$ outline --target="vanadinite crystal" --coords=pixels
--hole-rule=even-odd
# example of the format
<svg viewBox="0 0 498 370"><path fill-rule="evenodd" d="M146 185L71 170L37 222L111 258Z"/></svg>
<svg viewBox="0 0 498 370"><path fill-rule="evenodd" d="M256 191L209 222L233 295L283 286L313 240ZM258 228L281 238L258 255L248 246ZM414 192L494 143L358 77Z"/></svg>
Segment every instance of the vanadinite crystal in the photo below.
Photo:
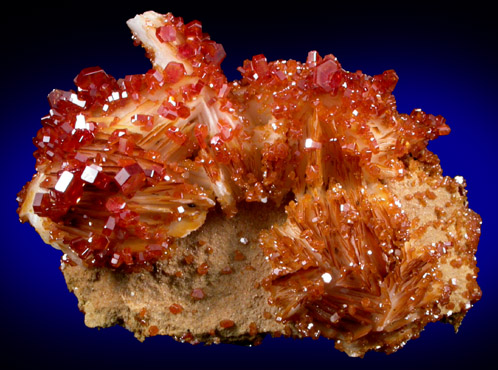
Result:
<svg viewBox="0 0 498 370"><path fill-rule="evenodd" d="M143 74L126 76L118 81L98 67L83 69L74 80L76 91L53 90L49 95L50 113L42 119L42 126L34 139L37 175L20 193L20 214L49 236L51 242L88 267L104 267L122 271L150 270L158 260L170 257L176 241L202 226L209 210L218 204L228 217L235 215L240 202L257 202L279 205L286 201L286 221L260 233L257 238L271 271L262 284L271 294L270 302L278 307L278 321L292 322L299 335L314 337L321 335L347 343L367 345L378 340L389 352L397 349L383 335L423 325L440 317L436 302L445 302L449 293L438 267L448 250L460 244L450 232L445 241L411 250L414 235L413 224L389 183L406 179L414 168L422 168L432 187L459 188L454 180L441 178L437 158L426 149L428 141L450 132L443 118L415 110L410 114L397 113L393 92L398 78L393 70L374 76L344 70L334 55L321 56L313 50L304 61L269 61L262 53L243 62L240 81L228 82L219 65L226 56L223 47L211 40L197 20L185 24L182 19L166 13L143 25L152 29L143 41L152 59L153 68ZM466 245L456 252L474 272L480 218L470 210L458 215L458 225L466 225ZM473 274L467 281L467 297L474 303L481 295ZM194 302L207 297L203 289L195 288L187 293ZM210 265L204 264L194 267L198 276L210 275ZM176 303L169 306L170 314L179 315L184 308ZM225 330L236 324L225 318L218 325ZM221 271L222 276L234 273L229 265ZM239 251L234 261L243 261L247 257ZM150 326L150 336L160 333L156 326ZM431 199L431 194L426 192L419 199Z"/></svg>

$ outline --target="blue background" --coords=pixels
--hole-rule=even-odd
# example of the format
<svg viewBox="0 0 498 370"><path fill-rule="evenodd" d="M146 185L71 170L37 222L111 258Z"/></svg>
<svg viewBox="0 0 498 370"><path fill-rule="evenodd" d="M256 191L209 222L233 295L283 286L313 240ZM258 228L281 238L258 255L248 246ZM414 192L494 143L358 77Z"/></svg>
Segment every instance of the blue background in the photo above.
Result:
<svg viewBox="0 0 498 370"><path fill-rule="evenodd" d="M14 10L2 14L1 125L1 191L2 241L0 249L0 330L4 343L0 348L0 365L9 368L44 368L143 369L236 368L240 369L369 368L467 368L471 365L481 368L494 359L497 342L496 252L495 241L498 182L495 149L497 134L496 110L498 106L497 30L490 9L476 1L448 7L408 2L395 6L331 5L327 7L310 0L298 6L283 2L271 7L271 2L258 2L200 5L193 3L140 1L136 6L113 1L112 4L83 2L58 7L51 5L28 7L14 5ZM68 292L59 267L60 253L43 243L32 227L18 222L16 194L31 177L34 170L32 138L40 127L40 118L48 113L47 94L54 88L68 90L74 88L73 79L82 68L98 65L117 78L146 71L151 67L142 48L134 47L125 20L147 10L170 11L188 21L198 19L214 40L223 44L228 55L222 66L230 80L240 78L236 68L253 55L263 53L269 58L305 60L309 50L316 50L323 56L332 52L346 70L376 74L394 68L400 79L394 92L400 112L407 113L416 108L445 117L453 132L429 145L440 156L445 176L462 175L467 179L470 207L483 217L482 235L477 255L480 272L478 279L484 297L468 313L457 335L449 324L430 324L417 340L409 341L405 348L392 355L369 353L362 359L350 358L334 349L332 342L265 338L262 345L251 348L228 345L211 346L182 344L165 337L153 337L140 344L128 331L118 327L102 330L86 328L74 296Z"/></svg>

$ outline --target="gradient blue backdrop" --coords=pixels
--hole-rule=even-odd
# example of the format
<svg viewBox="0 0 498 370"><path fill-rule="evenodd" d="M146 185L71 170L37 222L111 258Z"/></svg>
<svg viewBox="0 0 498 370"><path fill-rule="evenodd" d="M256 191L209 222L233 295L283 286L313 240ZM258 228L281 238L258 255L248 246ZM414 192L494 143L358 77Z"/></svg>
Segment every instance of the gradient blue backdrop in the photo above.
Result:
<svg viewBox="0 0 498 370"><path fill-rule="evenodd" d="M0 249L0 334L6 340L0 347L0 367L5 368L179 369L202 368L271 369L355 368L468 368L471 364L481 368L496 354L497 314L495 233L497 229L497 168L495 159L497 136L496 110L498 97L497 32L491 10L478 2L454 4L449 7L403 2L401 6L323 5L312 0L298 6L283 2L276 6L255 1L228 5L205 5L141 1L139 5L80 2L60 7L49 5L29 7L14 4L15 12L2 14L1 103L1 189L2 241ZM330 341L265 339L262 345L251 348L228 345L211 346L180 344L169 338L153 337L140 344L130 333L118 327L101 330L86 328L74 296L68 292L59 269L60 252L45 245L29 225L18 223L16 194L32 176L34 166L32 138L40 127L40 118L48 112L47 94L54 88L73 89L73 79L82 68L98 65L117 78L147 71L150 67L142 48L134 47L125 21L136 14L151 9L164 13L170 11L188 21L198 18L212 38L224 45L227 56L222 66L230 79L238 78L237 66L255 54L264 53L270 60L278 58L304 61L309 50L318 50L321 55L333 53L346 70L377 74L393 68L400 77L395 93L400 112L409 113L414 107L446 118L453 132L429 145L439 156L446 176L464 175L468 184L470 207L482 216L484 222L477 258L481 270L478 280L483 290L483 297L467 315L459 332L455 334L451 326L438 323L429 325L419 339L410 341L403 349L391 356L371 352L363 359L350 358L334 349Z"/></svg>

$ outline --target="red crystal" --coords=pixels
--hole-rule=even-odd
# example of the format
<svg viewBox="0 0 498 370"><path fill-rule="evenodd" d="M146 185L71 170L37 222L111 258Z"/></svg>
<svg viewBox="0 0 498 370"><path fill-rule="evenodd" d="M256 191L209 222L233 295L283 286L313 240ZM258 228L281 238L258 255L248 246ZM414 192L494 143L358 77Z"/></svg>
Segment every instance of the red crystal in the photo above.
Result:
<svg viewBox="0 0 498 370"><path fill-rule="evenodd" d="M114 253L111 258L110 263L112 267L117 268L121 266L123 262L123 260L122 255L118 253Z"/></svg>
<svg viewBox="0 0 498 370"><path fill-rule="evenodd" d="M185 25L185 36L188 38L196 38L200 39L202 36L202 26L201 22L197 20L193 20Z"/></svg>
<svg viewBox="0 0 498 370"><path fill-rule="evenodd" d="M86 166L81 175L81 179L86 182L89 183L93 184L95 181L98 175L102 170L102 168L101 167L94 164L93 164L89 166Z"/></svg>
<svg viewBox="0 0 498 370"><path fill-rule="evenodd" d="M225 329L233 327L235 325L234 321L227 319L225 319L220 321L220 327Z"/></svg>
<svg viewBox="0 0 498 370"><path fill-rule="evenodd" d="M78 197L82 195L83 189L83 182L80 177L78 173L73 173L69 171L62 171L54 187L55 193L58 198L66 203L72 204L76 203Z"/></svg>
<svg viewBox="0 0 498 370"><path fill-rule="evenodd" d="M268 65L267 60L265 56L261 54L253 56L252 61L252 69L255 71L258 76L258 78L264 78L268 76L269 76L270 72Z"/></svg>
<svg viewBox="0 0 498 370"><path fill-rule="evenodd" d="M177 314L181 313L183 311L183 307L180 304L174 303L173 304L169 306L169 310L171 313L176 315Z"/></svg>
<svg viewBox="0 0 498 370"><path fill-rule="evenodd" d="M34 201L33 208L34 213L42 217L47 217L55 221L59 221L68 211L72 204L66 199L58 193L54 191L50 191L49 193L36 193Z"/></svg>
<svg viewBox="0 0 498 370"><path fill-rule="evenodd" d="M205 296L205 295L202 289L198 288L194 288L191 293L191 297L196 300L200 300L204 298Z"/></svg>
<svg viewBox="0 0 498 370"><path fill-rule="evenodd" d="M178 47L178 52L179 56L183 59L190 59L197 55L199 53L198 46L191 42L186 42Z"/></svg>
<svg viewBox="0 0 498 370"><path fill-rule="evenodd" d="M372 88L377 92L385 94L385 93L389 94L392 93L398 81L398 77L394 70L388 70L379 75L372 77Z"/></svg>
<svg viewBox="0 0 498 370"><path fill-rule="evenodd" d="M176 103L169 101L164 101L162 105L158 108L158 114L168 119L173 120L180 118L187 118L190 114L190 109L182 102L176 102Z"/></svg>
<svg viewBox="0 0 498 370"><path fill-rule="evenodd" d="M60 133L63 134L69 135L73 132L74 128L69 122L66 121L59 126L60 130ZM63 137L64 139L67 137Z"/></svg>
<svg viewBox="0 0 498 370"><path fill-rule="evenodd" d="M215 65L220 65L225 58L226 57L226 53L222 45L210 40L203 43L202 47L202 51L205 57L206 61Z"/></svg>
<svg viewBox="0 0 498 370"><path fill-rule="evenodd" d="M102 233L107 236L110 236L115 228L117 223L116 218L113 216L109 216L107 220L103 230Z"/></svg>
<svg viewBox="0 0 498 370"><path fill-rule="evenodd" d="M160 88L164 85L164 78L163 73L155 69L150 69L145 75L144 80L147 86L150 91L154 91Z"/></svg>
<svg viewBox="0 0 498 370"><path fill-rule="evenodd" d="M124 208L123 210L119 212L117 222L118 220L118 226L125 228L129 227L133 225L136 225L139 220L139 214L127 208Z"/></svg>
<svg viewBox="0 0 498 370"><path fill-rule="evenodd" d="M207 125L200 123L195 126L194 131L195 136L199 145L202 149L206 149L207 145L206 139L208 135L208 129Z"/></svg>
<svg viewBox="0 0 498 370"><path fill-rule="evenodd" d="M125 129L116 129L118 130L114 130L107 140L108 145L111 146L112 146L119 143L120 138L128 136L128 131Z"/></svg>
<svg viewBox="0 0 498 370"><path fill-rule="evenodd" d="M134 142L131 137L120 137L118 141L118 152L130 156L132 156L135 146Z"/></svg>
<svg viewBox="0 0 498 370"><path fill-rule="evenodd" d="M138 163L135 163L122 168L115 176L114 179L120 187L123 194L128 195L135 192L141 188L145 183L145 174L142 168Z"/></svg>
<svg viewBox="0 0 498 370"><path fill-rule="evenodd" d="M64 139L61 147L65 150L69 152L74 150L94 140L94 135L93 131L95 126L92 125L87 129L75 129L71 130L71 135Z"/></svg>
<svg viewBox="0 0 498 370"><path fill-rule="evenodd" d="M90 67L82 70L74 80L75 85L78 86L78 97L88 102L88 106L95 104L102 106L109 102L109 97L114 95L119 98L119 87L116 80L101 68L97 66L95 67ZM116 100L114 98L110 100Z"/></svg>
<svg viewBox="0 0 498 370"><path fill-rule="evenodd" d="M319 64L316 68L314 77L314 81L319 87L323 88L326 92L330 92L337 86L333 78L334 74L340 69L337 64L333 59L328 59L323 61L323 63Z"/></svg>
<svg viewBox="0 0 498 370"><path fill-rule="evenodd" d="M205 85L205 83L201 80L200 79L197 83L193 84L189 84L181 86L180 90L183 97L185 101L189 101L193 98L197 96L201 93L202 89Z"/></svg>
<svg viewBox="0 0 498 370"><path fill-rule="evenodd" d="M131 123L138 125L144 129L145 131L149 131L153 128L154 124L154 116L150 115L140 114L136 114L131 117Z"/></svg>
<svg viewBox="0 0 498 370"><path fill-rule="evenodd" d="M190 108L183 103L184 102L179 102L177 106L177 113L179 117L184 119L189 117L190 115Z"/></svg>
<svg viewBox="0 0 498 370"><path fill-rule="evenodd" d="M221 119L219 119L218 124L219 131L221 139L225 142L230 141L233 137L234 132L234 128L230 125L230 123L225 120Z"/></svg>
<svg viewBox="0 0 498 370"><path fill-rule="evenodd" d="M112 196L107 199L107 200L105 204L105 208L109 211L113 213L118 213L125 208L126 204L126 202L122 197L118 196Z"/></svg>
<svg viewBox="0 0 498 370"><path fill-rule="evenodd" d="M86 239L81 237L78 237L70 241L70 246L72 250L76 252L79 256L81 258L84 260L88 259L91 255L92 254L92 250L88 247L88 244Z"/></svg>
<svg viewBox="0 0 498 370"><path fill-rule="evenodd" d="M177 107L178 106L173 104L173 103L169 101L165 101L158 109L158 114L170 120L175 120L178 116Z"/></svg>
<svg viewBox="0 0 498 370"><path fill-rule="evenodd" d="M160 258L165 252L165 246L158 244L150 244L146 246L145 250L147 259L150 260L156 260Z"/></svg>
<svg viewBox="0 0 498 370"><path fill-rule="evenodd" d="M186 142L187 138L187 136L181 132L178 128L179 127L172 126L174 127L169 127L166 131L166 135L173 141L177 144L181 146L182 145Z"/></svg>
<svg viewBox="0 0 498 370"><path fill-rule="evenodd" d="M135 100L139 100L140 96L140 92L142 88L144 81L143 75L128 75L122 80L120 80L122 90L125 90L130 97Z"/></svg>
<svg viewBox="0 0 498 370"><path fill-rule="evenodd" d="M54 89L48 96L49 103L52 108L60 111L75 112L80 111L82 107L85 107L87 101L80 100L77 95L73 92L65 91Z"/></svg>
<svg viewBox="0 0 498 370"><path fill-rule="evenodd" d="M159 328L156 326L154 325L149 327L149 335L151 336L155 336L159 334Z"/></svg>
<svg viewBox="0 0 498 370"><path fill-rule="evenodd" d="M110 241L106 236L100 235L96 235L92 234L88 237L78 237L74 239L70 242L71 249L77 253L82 259L87 261L90 264L98 264L98 260L99 261L105 260L109 256L110 252L109 245Z"/></svg>
<svg viewBox="0 0 498 370"><path fill-rule="evenodd" d="M164 78L165 82L169 84L173 84L179 81L185 76L186 72L184 65L182 63L171 61L166 66L164 70Z"/></svg>
<svg viewBox="0 0 498 370"><path fill-rule="evenodd" d="M105 73L103 69L97 66L91 67L83 69L74 80L75 85L78 86L79 90L85 90L87 91L96 90L102 86L105 83L109 81L109 76Z"/></svg>
<svg viewBox="0 0 498 370"><path fill-rule="evenodd" d="M321 58L317 51L310 51L308 54L306 62L310 67L314 67L319 63L321 62Z"/></svg>
<svg viewBox="0 0 498 370"><path fill-rule="evenodd" d="M121 160L119 164L124 165L133 163L135 161L131 159L134 155L134 151L136 147L135 141L137 136L136 134L129 132L125 129L118 129L114 130L107 140L107 145L106 152L112 153L116 151L125 155Z"/></svg>
<svg viewBox="0 0 498 370"><path fill-rule="evenodd" d="M133 256L130 248L125 248L119 252L120 255L123 261L126 265L132 265L133 263Z"/></svg>
<svg viewBox="0 0 498 370"><path fill-rule="evenodd" d="M85 164L88 159L89 158L85 155L79 152L77 152L74 157L74 159Z"/></svg>
<svg viewBox="0 0 498 370"><path fill-rule="evenodd" d="M109 240L106 236L100 235L91 235L88 239L88 245L94 250L104 250L109 244Z"/></svg>
<svg viewBox="0 0 498 370"><path fill-rule="evenodd" d="M109 175L105 173L101 170L97 175L96 179L94 180L93 185L102 190L107 190L112 187L113 182L113 178Z"/></svg>
<svg viewBox="0 0 498 370"><path fill-rule="evenodd" d="M48 193L36 193L34 197L33 203L32 205L34 213L35 213L39 215L45 215L50 209L51 204L50 201L50 197Z"/></svg>
<svg viewBox="0 0 498 370"><path fill-rule="evenodd" d="M209 269L209 268L208 264L204 262L204 263L197 267L197 273L200 275L204 275L208 273Z"/></svg>
<svg viewBox="0 0 498 370"><path fill-rule="evenodd" d="M156 35L158 39L162 42L172 42L176 40L176 30L174 26L170 25L166 25L156 29Z"/></svg>
<svg viewBox="0 0 498 370"><path fill-rule="evenodd" d="M214 150L216 159L219 163L228 164L230 161L230 156L225 144L224 140L220 137L222 136L218 134L218 135L213 136L210 141L210 145L213 150Z"/></svg>
<svg viewBox="0 0 498 370"><path fill-rule="evenodd" d="M147 260L146 259L145 253L142 251L137 252L139 253L135 253L136 261L138 264L143 265L145 264Z"/></svg>
<svg viewBox="0 0 498 370"><path fill-rule="evenodd" d="M447 124L443 123L438 126L437 127L437 131L440 136L448 135L451 131L451 129Z"/></svg>

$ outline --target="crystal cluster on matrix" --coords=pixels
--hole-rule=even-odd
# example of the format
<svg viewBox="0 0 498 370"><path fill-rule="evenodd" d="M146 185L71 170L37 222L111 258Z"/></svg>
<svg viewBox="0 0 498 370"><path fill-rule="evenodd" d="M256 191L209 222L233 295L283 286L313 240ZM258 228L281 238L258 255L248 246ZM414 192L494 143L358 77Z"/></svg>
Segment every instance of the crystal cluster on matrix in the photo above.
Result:
<svg viewBox="0 0 498 370"><path fill-rule="evenodd" d="M278 205L292 197L286 207L287 221L262 232L257 238L272 272L263 285L271 294L271 302L280 308L278 321L293 321L301 335L315 337L322 335L352 342L359 338L373 342L384 330L395 331L413 322L420 326L437 319L436 308L426 309L428 299L445 300L431 285L438 284L438 253L409 256L403 247L409 239L410 223L399 202L384 183L406 176L408 158L417 158L439 172L436 157L426 149L428 142L450 131L443 118L415 110L410 114L398 113L392 93L399 78L392 69L374 77L344 70L334 55L321 56L315 51L309 52L305 61L281 60L269 62L264 55L256 55L239 67L241 79L229 83L219 67L226 54L221 45L211 40L197 20L185 24L182 19L167 13L153 35L161 46L172 50L171 60L162 68L157 65L145 73L116 80L98 67L84 69L75 79L76 91L53 90L49 95L50 114L42 119L42 126L34 140L40 185L31 206L37 216L51 220L51 237L87 266L134 271L152 267L157 260L170 257L176 248L175 239L201 227L208 211L218 203L228 217L235 215L240 202L271 202ZM193 300L205 299L204 291L198 287L189 292ZM182 313L183 307L175 303L168 308L174 314ZM234 322L225 318L219 325L230 329ZM199 276L208 273L208 264L197 268ZM479 233L475 218L474 236ZM22 205L26 189L19 196ZM156 335L159 329L153 328L150 335Z"/></svg>

